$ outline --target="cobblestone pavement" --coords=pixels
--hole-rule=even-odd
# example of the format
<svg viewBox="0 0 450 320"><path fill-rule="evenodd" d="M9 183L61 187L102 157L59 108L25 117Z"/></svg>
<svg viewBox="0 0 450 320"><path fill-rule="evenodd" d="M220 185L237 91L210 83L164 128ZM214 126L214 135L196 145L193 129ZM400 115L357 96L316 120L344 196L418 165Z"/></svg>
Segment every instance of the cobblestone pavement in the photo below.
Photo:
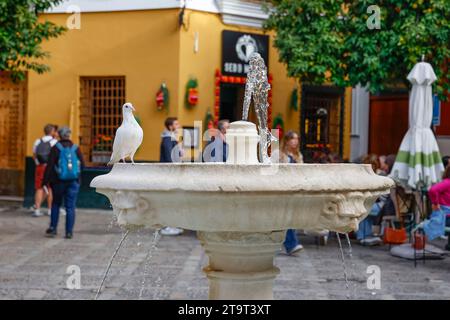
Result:
<svg viewBox="0 0 450 320"><path fill-rule="evenodd" d="M122 231L113 225L111 211L78 210L73 240L63 239L64 217L60 222L59 235L53 239L44 238L44 232L48 223L48 217L32 218L29 211L2 206L0 210L0 299L93 299L109 260L122 236ZM387 246L364 248L354 242L352 261L347 260L348 275L350 282L348 291L344 278L343 266L336 238L331 238L327 246L317 246L313 237L302 235L301 240L306 247L297 258L278 254L274 263L282 270L274 285L275 299L346 299L349 294L351 299L450 299L450 257L443 260L427 260L425 264L419 263L415 269L413 262L390 256ZM139 294L144 299L208 299L208 283L202 269L208 261L194 232L188 231L177 237L162 237L150 260L145 260L152 243L152 230L141 230L130 233L112 266L99 299L139 299ZM368 265L378 265L381 270L381 290L371 290L367 289L367 269ZM66 284L69 274L65 272L70 265L78 265L81 271L81 289L69 290ZM444 240L436 244L443 248Z"/></svg>

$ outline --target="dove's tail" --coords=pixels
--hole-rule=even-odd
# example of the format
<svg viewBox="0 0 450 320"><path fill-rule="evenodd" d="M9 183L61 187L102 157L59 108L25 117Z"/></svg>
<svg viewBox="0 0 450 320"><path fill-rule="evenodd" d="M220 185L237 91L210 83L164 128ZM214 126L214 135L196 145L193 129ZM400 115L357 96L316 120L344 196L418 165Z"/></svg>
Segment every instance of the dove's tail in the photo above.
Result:
<svg viewBox="0 0 450 320"><path fill-rule="evenodd" d="M113 153L110 160L107 164L107 166L110 166L115 165L113 164L117 162L120 161L120 158L116 155Z"/></svg>

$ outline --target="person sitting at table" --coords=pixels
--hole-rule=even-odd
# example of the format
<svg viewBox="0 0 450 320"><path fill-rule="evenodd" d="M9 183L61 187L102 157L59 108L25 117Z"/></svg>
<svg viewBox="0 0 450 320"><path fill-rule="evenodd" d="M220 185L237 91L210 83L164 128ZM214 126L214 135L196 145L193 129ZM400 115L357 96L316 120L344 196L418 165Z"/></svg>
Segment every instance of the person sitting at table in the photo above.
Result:
<svg viewBox="0 0 450 320"><path fill-rule="evenodd" d="M428 192L432 205L432 213L429 219L427 219L419 224L415 229L422 228L429 241L445 235L445 224L450 225L450 166L447 166L444 172L442 181L432 186Z"/></svg>

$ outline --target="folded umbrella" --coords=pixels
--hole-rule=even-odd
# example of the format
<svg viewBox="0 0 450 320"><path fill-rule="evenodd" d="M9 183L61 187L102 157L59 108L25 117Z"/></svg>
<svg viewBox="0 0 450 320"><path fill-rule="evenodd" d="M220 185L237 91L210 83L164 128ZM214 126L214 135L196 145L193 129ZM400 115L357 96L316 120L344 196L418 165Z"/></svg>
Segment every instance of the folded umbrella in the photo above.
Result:
<svg viewBox="0 0 450 320"><path fill-rule="evenodd" d="M417 189L425 188L428 189L431 185L440 181L444 170L437 142L431 128L433 109L432 84L437 78L430 64L425 62L421 62L416 64L407 77L407 79L413 84L409 99L409 129L403 139L392 170L391 176L406 186Z"/></svg>

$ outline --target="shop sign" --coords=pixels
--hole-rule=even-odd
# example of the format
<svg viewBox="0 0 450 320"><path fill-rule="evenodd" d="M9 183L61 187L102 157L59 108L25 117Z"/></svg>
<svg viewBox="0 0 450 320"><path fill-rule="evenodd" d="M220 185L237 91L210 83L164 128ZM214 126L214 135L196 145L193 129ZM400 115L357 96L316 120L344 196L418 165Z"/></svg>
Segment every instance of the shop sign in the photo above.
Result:
<svg viewBox="0 0 450 320"><path fill-rule="evenodd" d="M237 32L226 30L222 32L222 75L246 76L249 66L249 60L253 52L257 52L261 55L267 67L268 65L269 36L257 34Z"/></svg>

